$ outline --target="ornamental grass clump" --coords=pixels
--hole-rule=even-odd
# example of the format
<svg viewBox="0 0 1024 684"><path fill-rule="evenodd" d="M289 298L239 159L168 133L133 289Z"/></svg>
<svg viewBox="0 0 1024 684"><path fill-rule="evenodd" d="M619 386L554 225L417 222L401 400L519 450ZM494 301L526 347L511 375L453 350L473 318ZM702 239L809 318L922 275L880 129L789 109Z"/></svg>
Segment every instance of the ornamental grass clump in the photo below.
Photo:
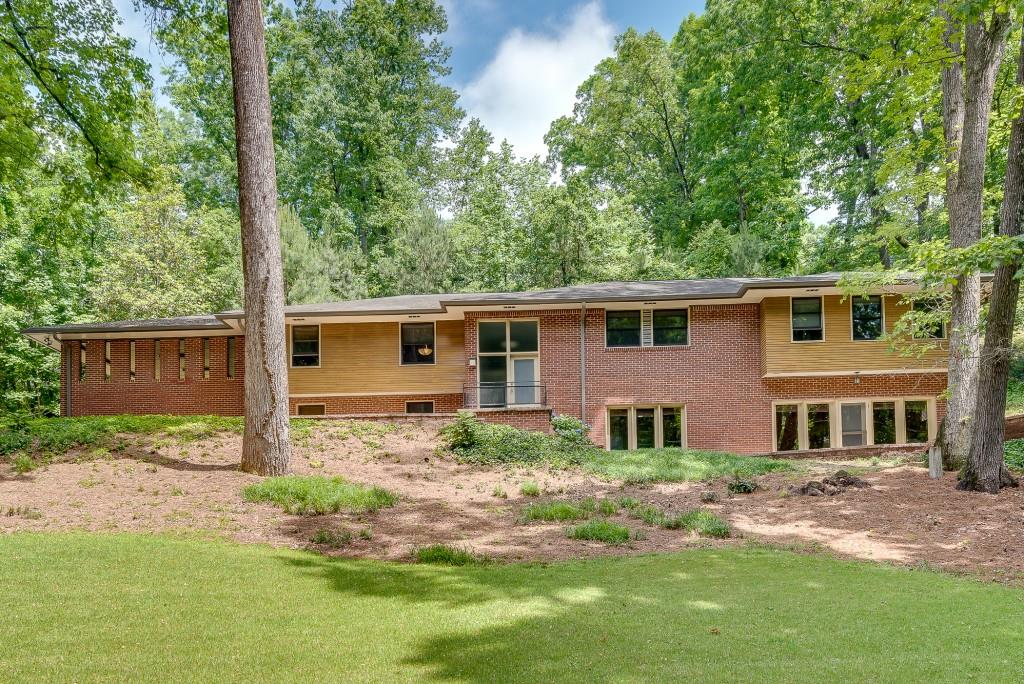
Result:
<svg viewBox="0 0 1024 684"><path fill-rule="evenodd" d="M306 476L291 475L267 478L260 482L247 486L243 491L244 500L252 502L274 503L291 515L319 515L341 512L374 512L382 508L394 506L398 499L397 495L380 487L367 487L349 482L342 477Z"/></svg>

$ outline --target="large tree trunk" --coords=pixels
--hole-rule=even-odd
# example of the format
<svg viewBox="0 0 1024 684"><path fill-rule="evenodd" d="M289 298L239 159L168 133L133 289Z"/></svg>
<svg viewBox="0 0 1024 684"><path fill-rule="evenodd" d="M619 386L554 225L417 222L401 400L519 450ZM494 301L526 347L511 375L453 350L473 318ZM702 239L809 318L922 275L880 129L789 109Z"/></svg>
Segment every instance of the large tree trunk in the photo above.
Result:
<svg viewBox="0 0 1024 684"><path fill-rule="evenodd" d="M963 59L952 61L942 72L944 129L948 153L946 199L951 246L956 248L968 247L981 238L984 179L988 130L995 79L1004 51L1009 22L1006 14L995 14L974 20L964 28ZM948 466L961 467L969 455L972 432L971 417L976 404L979 357L979 320L981 300L980 275L976 272L959 273L951 294L951 314L948 380L950 392L942 434L944 460ZM946 46L955 54L960 51L959 27L951 15L947 14Z"/></svg>
<svg viewBox="0 0 1024 684"><path fill-rule="evenodd" d="M986 322L985 342L981 361L975 417L975 433L972 440L969 458L961 473L958 488L997 493L1002 486L1016 486L1017 482L1005 467L1003 443L1004 439L1006 394L1012 350L1012 340L1019 286L1016 274L1022 264L1021 257L999 265L995 274ZM1020 234L1022 213L1024 206L1024 107L1012 123L1008 152L1003 202L1000 217L1000 234L1012 237ZM1022 36L1022 50L1018 55L1017 84L1024 87L1024 36Z"/></svg>
<svg viewBox="0 0 1024 684"><path fill-rule="evenodd" d="M240 215L242 232L245 324L245 421L241 465L243 470L264 475L282 474L288 470L290 456L287 375L285 350L284 301L279 228L276 221L277 190L261 0L228 0L229 36L234 95Z"/></svg>

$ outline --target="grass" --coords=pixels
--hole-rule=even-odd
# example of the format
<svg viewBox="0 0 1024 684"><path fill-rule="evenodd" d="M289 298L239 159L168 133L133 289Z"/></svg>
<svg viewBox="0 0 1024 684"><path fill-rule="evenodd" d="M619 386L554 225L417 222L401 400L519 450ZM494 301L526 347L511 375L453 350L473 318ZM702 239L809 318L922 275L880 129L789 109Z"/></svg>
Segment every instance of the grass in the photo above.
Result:
<svg viewBox="0 0 1024 684"><path fill-rule="evenodd" d="M484 563L484 559L468 550L443 544L435 544L424 547L416 548L415 556L417 563L453 566L464 566Z"/></svg>
<svg viewBox="0 0 1024 684"><path fill-rule="evenodd" d="M573 539L598 541L615 545L622 544L629 541L631 534L630 530L625 526L602 519L592 519L584 523L567 528L566 536Z"/></svg>
<svg viewBox="0 0 1024 684"><path fill-rule="evenodd" d="M749 457L726 453L673 448L660 449L644 449L628 451L595 451L583 464L584 469L608 480L619 480L629 484L641 484L659 482L675 482L708 480L730 475L749 477L779 471L793 470L794 466L787 461L762 457Z"/></svg>
<svg viewBox="0 0 1024 684"><path fill-rule="evenodd" d="M668 518L666 526L670 528L677 527L695 532L703 537L728 538L731 534L731 530L728 524L716 515L701 509L694 509L672 518Z"/></svg>
<svg viewBox="0 0 1024 684"><path fill-rule="evenodd" d="M366 487L349 482L342 477L304 476L291 475L267 478L260 482L247 486L243 491L243 497L249 502L267 502L276 504L288 513L303 515L318 515L340 512L366 512L392 506L397 502L397 495L378 487Z"/></svg>
<svg viewBox="0 0 1024 684"><path fill-rule="evenodd" d="M20 533L0 536L0 579L5 607L0 612L0 681L161 682L168 680L234 682L269 681L451 682L636 681L792 682L853 681L947 682L1019 680L1024 600L1022 590L944 575L761 548L722 549L534 565L498 564L452 567L327 558L306 552L154 535Z"/></svg>
<svg viewBox="0 0 1024 684"><path fill-rule="evenodd" d="M539 502L531 504L524 509L522 517L524 521L536 521L559 522L581 520L590 516L596 508L596 502L592 499L586 499L579 503L564 501Z"/></svg>
<svg viewBox="0 0 1024 684"><path fill-rule="evenodd" d="M1024 414L1024 380L1014 378L1010 378L1008 382L1006 404L1005 411L1006 415L1013 415Z"/></svg>
<svg viewBox="0 0 1024 684"><path fill-rule="evenodd" d="M540 495L541 491L539 486L536 482L528 481L521 484L519 492L522 496L536 497Z"/></svg>

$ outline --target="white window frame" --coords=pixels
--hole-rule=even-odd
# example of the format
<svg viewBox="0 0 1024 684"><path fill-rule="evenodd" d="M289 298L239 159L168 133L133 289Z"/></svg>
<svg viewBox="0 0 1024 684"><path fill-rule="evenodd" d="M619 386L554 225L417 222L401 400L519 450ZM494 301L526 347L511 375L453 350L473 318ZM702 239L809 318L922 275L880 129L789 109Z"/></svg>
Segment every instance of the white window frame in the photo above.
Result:
<svg viewBox="0 0 1024 684"><path fill-rule="evenodd" d="M664 448L663 422L662 409L678 409L680 413L680 447L670 447L687 449L687 433L688 425L686 404L679 402L659 402L657 403L643 403L623 405L608 405L605 410L605 450L611 450L611 411L616 410L628 410L627 427L627 450L636 450L636 413L637 409L655 409L655 449Z"/></svg>
<svg viewBox="0 0 1024 684"><path fill-rule="evenodd" d="M830 448L842 448L841 405L846 404L861 404L865 406L865 444L860 447L844 447L848 448L861 448L875 446L903 446L909 444L920 444L906 442L905 402L922 401L926 403L928 414L928 441L934 440L937 435L937 402L935 397L913 395L899 396L882 396L777 400L772 401L770 414L773 452L778 452L778 437L776 421L776 407L797 405L798 409L798 451L809 451L809 439L807 415L807 406L814 404L828 404L830 408ZM894 444L875 445L874 434L873 407L875 403L895 403L896 439Z"/></svg>
<svg viewBox="0 0 1024 684"><path fill-rule="evenodd" d="M540 361L541 355L541 327L539 318L529 317L514 317L512 318L477 318L476 337L476 344L477 364L476 369L478 394L481 386L479 359L484 356L492 357L505 356L506 360L506 388L515 384L514 377L514 359L536 359L534 370L534 383L539 386L541 375ZM535 322L537 326L537 352L512 352L510 348L510 322ZM480 352L480 327L480 323L505 323L505 352ZM515 403L509 400L508 389L506 389L506 406ZM539 406L539 402L535 404L513 404L519 406ZM479 395L477 399L479 403Z"/></svg>
<svg viewBox="0 0 1024 684"><path fill-rule="evenodd" d="M300 324L289 324L288 337L288 352L289 368L302 369L308 369L321 368L323 356L322 337L322 326L317 323L302 323ZM293 363L293 356L292 352L293 344L294 331L296 327L311 327L316 325L317 331L317 336L318 352L316 365L296 366Z"/></svg>
<svg viewBox="0 0 1024 684"><path fill-rule="evenodd" d="M799 296L789 296L790 323L791 343L798 344L817 344L824 343L826 339L826 309L823 295L803 295ZM821 328L822 336L820 340L795 340L793 324L793 312L792 308L794 299L812 299L814 298L819 299L821 307Z"/></svg>
<svg viewBox="0 0 1024 684"><path fill-rule="evenodd" d="M437 322L438 321L424 321L411 320L407 321L398 321L398 362L399 366L406 367L431 366L438 365ZM431 363L406 363L403 361L402 348L402 326L406 324L416 324L421 325L428 323L433 325L433 346L434 350Z"/></svg>
<svg viewBox="0 0 1024 684"><path fill-rule="evenodd" d="M857 343L883 342L887 331L886 324L886 316L885 312L886 306L886 296L881 294L866 295L869 297L877 297L880 299L881 313L881 333L880 337L873 339L858 339L854 337L853 303L855 299L864 299L864 297L859 295L849 297L850 303L849 313L850 329L850 341Z"/></svg>

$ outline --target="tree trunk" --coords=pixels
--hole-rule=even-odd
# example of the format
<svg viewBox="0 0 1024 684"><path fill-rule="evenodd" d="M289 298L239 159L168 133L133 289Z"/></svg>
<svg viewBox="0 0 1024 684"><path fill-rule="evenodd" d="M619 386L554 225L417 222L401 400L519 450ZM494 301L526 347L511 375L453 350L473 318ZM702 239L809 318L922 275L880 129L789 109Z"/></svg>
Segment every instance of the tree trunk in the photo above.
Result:
<svg viewBox="0 0 1024 684"><path fill-rule="evenodd" d="M243 437L241 469L263 475L276 475L287 472L290 456L287 375L284 341L284 299L279 228L276 220L277 190L261 0L228 0L229 36L234 96L244 287L245 331L245 429Z"/></svg>
<svg viewBox="0 0 1024 684"><path fill-rule="evenodd" d="M976 243L981 238L984 182L988 129L996 74L1004 51L1009 22L1006 14L993 14L987 26L984 16L967 25L964 31L963 61L955 60L944 68L942 75L944 129L948 154L946 198L951 247L962 248ZM977 272L960 273L952 289L948 382L950 390L946 419L943 424L943 456L948 466L960 467L969 456L972 431L971 416L976 404L979 356L980 276ZM945 43L954 55L960 51L959 27L948 13Z"/></svg>
<svg viewBox="0 0 1024 684"><path fill-rule="evenodd" d="M1016 481L1005 466L1003 443L1004 439L1006 395L1012 351L1012 340L1019 286L1016 274L1023 262L1019 256L996 269L986 322L985 342L981 361L975 417L975 428L968 459L961 473L958 488L996 494L1002 486L1017 486ZM1003 201L1000 217L1000 234L1012 237L1021 233L1021 215L1024 208L1024 107L1012 123L1008 152ZM1024 50L1018 55L1017 85L1024 86Z"/></svg>

